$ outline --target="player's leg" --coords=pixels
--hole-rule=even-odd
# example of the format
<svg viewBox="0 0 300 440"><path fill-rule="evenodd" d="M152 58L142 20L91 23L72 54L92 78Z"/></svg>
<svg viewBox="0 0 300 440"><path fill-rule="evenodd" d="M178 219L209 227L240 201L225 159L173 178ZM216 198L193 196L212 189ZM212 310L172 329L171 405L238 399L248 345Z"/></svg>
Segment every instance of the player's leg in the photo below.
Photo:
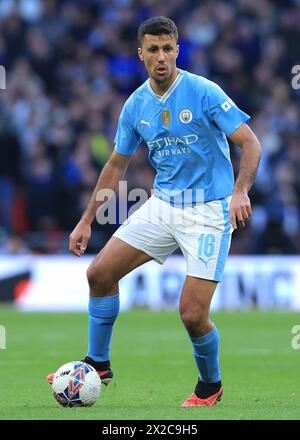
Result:
<svg viewBox="0 0 300 440"><path fill-rule="evenodd" d="M89 326L89 340L88 357L99 363L95 365L110 374L109 351L113 326L119 311L118 281L135 268L152 259L162 264L169 254L179 246L172 235L168 231L165 224L161 220L161 200L151 197L145 204L134 213L130 217L117 231L99 255L94 260L88 270L88 278L90 289L89 311L90 315Z"/></svg>
<svg viewBox="0 0 300 440"><path fill-rule="evenodd" d="M111 377L109 348L112 334L113 326L119 311L119 302L118 281L135 268L152 259L162 264L168 256L178 248L178 244L166 226L161 220L161 201L153 195L144 205L132 214L128 220L116 231L111 239L90 265L87 274L90 288L89 309L89 339L88 354L85 360L92 365L99 371L103 372L104 376L100 374L102 381L109 381ZM52 381L48 375L48 382ZM164 204L165 210L168 205Z"/></svg>
<svg viewBox="0 0 300 440"><path fill-rule="evenodd" d="M110 365L110 343L112 334L113 326L119 311L119 300L118 281L130 271L153 258L140 250L113 236L106 245L94 259L88 269L87 276L90 288L89 307L88 355L82 360L92 365L97 370L103 384L107 385L112 380L113 374ZM51 385L55 373L51 373L46 378Z"/></svg>
<svg viewBox="0 0 300 440"><path fill-rule="evenodd" d="M90 296L95 297L102 297L111 296L118 293L118 281L134 269L148 261L152 260L153 258L144 252L132 246L121 239L112 236L106 245L94 259L87 270L87 274L90 290Z"/></svg>
<svg viewBox="0 0 300 440"><path fill-rule="evenodd" d="M222 390L218 353L219 341L219 335L216 327L209 318L209 311L210 305L217 283L214 281L188 276L187 276L182 292L179 310L184 325L189 335L194 351L194 356L199 373L198 380L195 390L191 397L182 406L207 406L215 404L221 398Z"/></svg>
<svg viewBox="0 0 300 440"><path fill-rule="evenodd" d="M209 307L217 284L221 279L228 253L231 239L232 228L229 219L229 208L230 196L220 200L213 201L191 208L183 208L183 221L176 225L175 234L178 242L185 257L187 265L187 278L183 289L180 307L181 316L190 336L194 349L195 357L199 372L199 379L195 390L195 394L191 396L191 400L196 397L195 405L189 399L184 406L198 406L215 404L222 393L218 359L218 351L219 337L217 329L209 319Z"/></svg>
<svg viewBox="0 0 300 440"><path fill-rule="evenodd" d="M133 247L116 237L112 237L100 253L95 258L89 267L87 272L87 276L90 288L89 307L89 323L88 352L85 360L92 364L98 371L104 371L110 374L110 344L114 323L118 315L119 309L119 296L118 281L124 276L140 265L152 259L149 255ZM111 379L111 377L106 377L106 379Z"/></svg>

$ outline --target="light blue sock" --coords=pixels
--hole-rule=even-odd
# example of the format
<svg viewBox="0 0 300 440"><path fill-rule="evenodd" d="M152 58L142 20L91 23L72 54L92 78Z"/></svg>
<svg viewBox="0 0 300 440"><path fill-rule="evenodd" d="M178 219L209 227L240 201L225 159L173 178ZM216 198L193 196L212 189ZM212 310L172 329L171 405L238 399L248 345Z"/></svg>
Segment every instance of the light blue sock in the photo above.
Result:
<svg viewBox="0 0 300 440"><path fill-rule="evenodd" d="M216 326L208 333L200 337L196 338L190 338L194 348L194 355L199 372L199 379L204 382L210 383L217 382L221 380L220 374L218 354L219 339L219 335Z"/></svg>
<svg viewBox="0 0 300 440"><path fill-rule="evenodd" d="M106 297L94 297L90 296L89 301L89 325L88 348L87 356L98 362L110 360L110 343L112 334L113 326L119 311L119 294Z"/></svg>

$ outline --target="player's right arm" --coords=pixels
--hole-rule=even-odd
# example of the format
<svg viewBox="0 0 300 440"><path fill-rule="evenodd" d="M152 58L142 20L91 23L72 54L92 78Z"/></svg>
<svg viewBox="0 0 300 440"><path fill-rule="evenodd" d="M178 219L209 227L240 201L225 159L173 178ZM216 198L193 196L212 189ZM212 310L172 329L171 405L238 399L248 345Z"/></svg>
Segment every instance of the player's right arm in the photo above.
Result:
<svg viewBox="0 0 300 440"><path fill-rule="evenodd" d="M101 205L107 201L101 197L99 202L96 197L99 191L108 189L116 191L120 180L122 179L124 175L130 160L136 149L141 142L141 136L136 132L133 117L135 113L134 100L130 98L126 101L119 118L117 132L115 138L115 148L110 158L102 170L95 188L91 197L90 201L79 222L71 234L69 242L69 249L75 256L81 256L85 251L91 235L91 224L95 217L98 209Z"/></svg>
<svg viewBox="0 0 300 440"><path fill-rule="evenodd" d="M98 209L105 201L97 201L97 193L102 190L109 189L116 191L120 180L123 178L130 160L132 156L126 156L114 151L106 164L102 170L95 188L93 192L89 203L76 227L70 235L69 242L69 250L75 255L79 257L84 253L91 235L91 224L95 217Z"/></svg>

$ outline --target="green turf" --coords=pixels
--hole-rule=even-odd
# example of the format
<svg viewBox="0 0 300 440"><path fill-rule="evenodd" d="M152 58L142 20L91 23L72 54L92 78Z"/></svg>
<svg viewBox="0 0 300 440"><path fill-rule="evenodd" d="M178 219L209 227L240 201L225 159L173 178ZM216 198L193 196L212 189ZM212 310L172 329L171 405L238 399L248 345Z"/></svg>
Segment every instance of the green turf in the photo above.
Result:
<svg viewBox="0 0 300 440"><path fill-rule="evenodd" d="M21 313L3 306L0 310L0 324L6 326L7 338L7 350L0 350L0 419L143 419L153 419L300 419L300 395L299 379L300 369L300 352L291 348L291 326L300 323L300 316L293 313L265 312L219 312L212 315L221 335L220 357L224 394L221 404L211 408L180 408L180 404L193 390L197 375L191 346L177 312L153 312L137 310L120 314L114 331L112 350L112 363L115 376L114 381L107 387L103 387L99 401L92 408L64 408L59 406L51 394L51 388L45 381L46 375L68 361L80 359L86 352L87 314L47 314Z"/></svg>

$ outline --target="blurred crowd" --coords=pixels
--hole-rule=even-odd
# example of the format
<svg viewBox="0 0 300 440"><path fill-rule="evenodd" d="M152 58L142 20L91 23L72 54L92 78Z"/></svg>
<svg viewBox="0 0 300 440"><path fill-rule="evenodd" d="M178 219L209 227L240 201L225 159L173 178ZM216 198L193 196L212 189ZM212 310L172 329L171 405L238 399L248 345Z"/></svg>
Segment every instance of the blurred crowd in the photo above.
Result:
<svg viewBox="0 0 300 440"><path fill-rule="evenodd" d="M295 254L300 252L300 94L292 85L292 67L300 63L300 0L217 0L213 1L167 0L162 1L148 0L0 0L0 64L6 67L6 90L0 90L0 253L66 253L69 235L87 204L100 172L114 147L114 137L121 108L126 99L146 78L144 67L137 57L137 30L141 21L153 16L163 15L172 18L178 26L180 50L177 66L216 81L242 109L252 116L251 127L261 141L263 154L257 179L251 191L253 214L251 221L245 230L235 232L231 252L235 254ZM128 190L138 187L151 191L154 173L147 159L147 148L142 145L137 151L127 171ZM100 226L95 222L88 252L98 252L117 226ZM240 152L232 145L232 161L237 172Z"/></svg>

